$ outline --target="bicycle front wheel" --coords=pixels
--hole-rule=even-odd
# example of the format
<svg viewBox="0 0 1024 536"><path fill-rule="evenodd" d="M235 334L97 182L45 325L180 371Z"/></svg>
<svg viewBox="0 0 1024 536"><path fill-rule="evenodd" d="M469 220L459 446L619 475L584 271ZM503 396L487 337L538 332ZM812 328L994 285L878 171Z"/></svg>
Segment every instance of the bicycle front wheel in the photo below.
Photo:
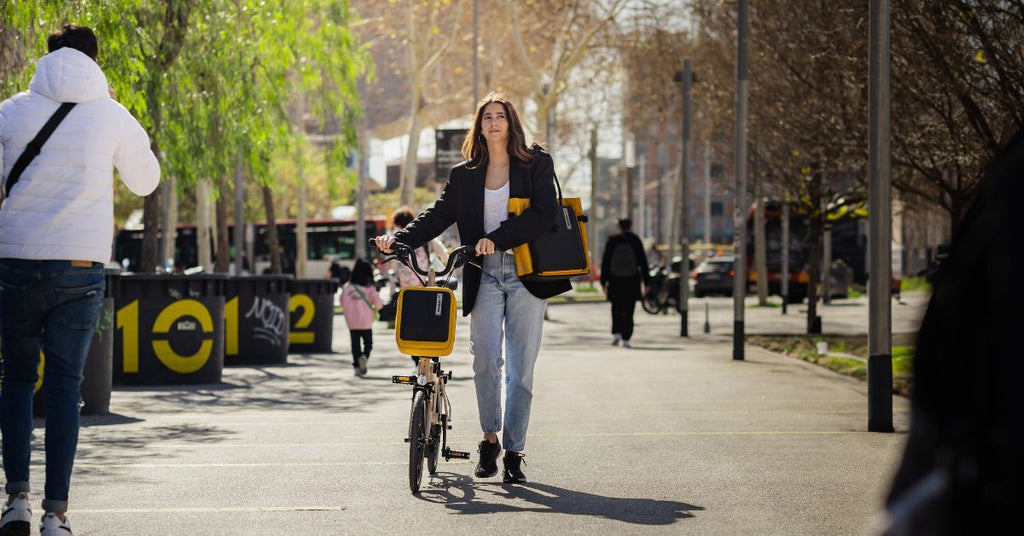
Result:
<svg viewBox="0 0 1024 536"><path fill-rule="evenodd" d="M410 490L414 493L419 491L422 474L424 458L424 451L427 440L428 428L426 420L427 407L426 392L417 388L414 394L411 407L409 437L410 448L409 457L409 482Z"/></svg>

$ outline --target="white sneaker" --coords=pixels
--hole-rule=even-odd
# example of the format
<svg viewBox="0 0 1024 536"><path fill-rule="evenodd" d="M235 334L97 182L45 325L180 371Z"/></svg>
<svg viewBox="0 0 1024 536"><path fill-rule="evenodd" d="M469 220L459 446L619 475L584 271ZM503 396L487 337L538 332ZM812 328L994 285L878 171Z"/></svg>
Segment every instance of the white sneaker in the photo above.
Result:
<svg viewBox="0 0 1024 536"><path fill-rule="evenodd" d="M632 348L631 344L629 340L623 340L622 343L624 348Z"/></svg>
<svg viewBox="0 0 1024 536"><path fill-rule="evenodd" d="M32 519L32 514L27 493L19 493L13 501L4 504L2 515L0 515L0 533L14 535L29 535Z"/></svg>
<svg viewBox="0 0 1024 536"><path fill-rule="evenodd" d="M40 529L41 536L70 536L72 533L69 521L66 520L62 522L54 513L46 513L41 520ZM64 519L67 519L66 514Z"/></svg>
<svg viewBox="0 0 1024 536"><path fill-rule="evenodd" d="M367 373L367 361L366 357L361 355L357 360L358 368L358 374L361 376L365 376Z"/></svg>
<svg viewBox="0 0 1024 536"><path fill-rule="evenodd" d="M611 344L616 347L622 339L621 334L615 333L613 334L614 338Z"/></svg>

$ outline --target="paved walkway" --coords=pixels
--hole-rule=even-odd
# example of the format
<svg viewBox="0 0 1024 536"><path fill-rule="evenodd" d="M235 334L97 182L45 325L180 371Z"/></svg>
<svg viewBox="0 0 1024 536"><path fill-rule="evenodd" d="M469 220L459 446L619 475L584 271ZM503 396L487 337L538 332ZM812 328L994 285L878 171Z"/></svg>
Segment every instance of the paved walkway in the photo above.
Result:
<svg viewBox="0 0 1024 536"><path fill-rule="evenodd" d="M353 377L343 320L336 317L335 354L290 356L288 366L229 368L221 384L185 387L115 389L109 417L86 417L71 498L71 518L77 535L158 535L503 534L809 534L864 534L879 508L906 435L908 401L894 397L895 434L868 433L866 383L748 345L745 361L732 361L728 323L701 334L702 319L691 315L691 338L678 338L678 317L637 314L639 324L633 350L610 346L608 305L601 303L552 304L536 376L536 392L525 470L531 482L507 487L498 479L474 480L472 462L445 462L417 496L408 492L406 432L410 389L390 383L390 375L410 369L409 359L397 353L392 332L378 326L369 378ZM444 362L455 373L449 389L455 411L450 445L474 452L479 436L468 346L468 323L460 318L456 352ZM745 320L751 333L759 320L781 316L778 310L753 308ZM33 489L42 490L42 465L33 465ZM865 303L842 306L850 316ZM796 314L792 322L796 333L805 323ZM825 310L825 328L838 325Z"/></svg>

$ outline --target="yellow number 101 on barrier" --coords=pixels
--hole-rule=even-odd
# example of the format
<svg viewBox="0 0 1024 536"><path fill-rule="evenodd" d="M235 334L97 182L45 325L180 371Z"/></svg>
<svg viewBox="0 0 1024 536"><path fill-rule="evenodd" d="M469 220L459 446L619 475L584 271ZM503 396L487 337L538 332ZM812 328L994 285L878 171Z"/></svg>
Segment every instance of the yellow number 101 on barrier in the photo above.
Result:
<svg viewBox="0 0 1024 536"><path fill-rule="evenodd" d="M213 344L212 337L202 341L197 351L193 355L183 356L175 352L168 340L157 339L156 336L170 334L171 326L182 317L191 317L197 320L204 334L213 334L214 330L213 318L206 307L198 301L190 299L174 301L161 311L154 322L152 329L154 337L152 344L155 355L169 370L183 374L189 374L200 370L208 361L212 352ZM117 311L116 326L123 333L123 373L138 373L140 352L139 323L139 301L135 300Z"/></svg>

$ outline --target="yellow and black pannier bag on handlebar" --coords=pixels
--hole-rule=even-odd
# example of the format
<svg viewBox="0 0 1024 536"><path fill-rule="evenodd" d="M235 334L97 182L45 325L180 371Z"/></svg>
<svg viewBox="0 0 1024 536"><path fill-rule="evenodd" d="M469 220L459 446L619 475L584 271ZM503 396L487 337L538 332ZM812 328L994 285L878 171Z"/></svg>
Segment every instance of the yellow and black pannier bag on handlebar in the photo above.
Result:
<svg viewBox="0 0 1024 536"><path fill-rule="evenodd" d="M412 356L441 357L451 354L454 345L455 327L457 313L455 295L451 289L440 287L408 287L401 289L398 298L395 329L397 345L402 353Z"/></svg>

